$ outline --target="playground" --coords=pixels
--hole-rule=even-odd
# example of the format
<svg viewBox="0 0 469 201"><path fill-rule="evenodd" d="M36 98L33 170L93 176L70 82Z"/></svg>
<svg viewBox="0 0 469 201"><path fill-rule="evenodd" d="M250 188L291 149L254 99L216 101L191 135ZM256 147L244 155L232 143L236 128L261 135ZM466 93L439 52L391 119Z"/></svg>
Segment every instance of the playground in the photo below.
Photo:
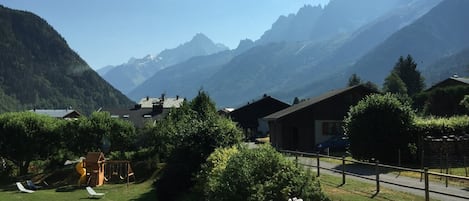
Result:
<svg viewBox="0 0 469 201"><path fill-rule="evenodd" d="M122 183L123 181L127 183L127 186L131 181L135 181L135 175L131 167L130 161L124 160L106 160L102 152L89 152L85 158L81 158L75 166L75 170L80 176L78 183L79 186L100 186L105 184L105 182L116 183Z"/></svg>

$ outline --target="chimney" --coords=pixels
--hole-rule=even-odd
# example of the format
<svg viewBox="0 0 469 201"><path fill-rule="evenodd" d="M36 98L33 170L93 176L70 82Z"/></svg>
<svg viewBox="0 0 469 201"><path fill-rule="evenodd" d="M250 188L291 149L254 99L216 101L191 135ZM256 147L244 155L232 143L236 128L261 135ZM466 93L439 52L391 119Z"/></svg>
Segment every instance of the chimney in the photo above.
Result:
<svg viewBox="0 0 469 201"><path fill-rule="evenodd" d="M149 96L146 96L146 101L149 101Z"/></svg>
<svg viewBox="0 0 469 201"><path fill-rule="evenodd" d="M179 95L177 95L176 98L177 101L179 99Z"/></svg>
<svg viewBox="0 0 469 201"><path fill-rule="evenodd" d="M165 93L162 93L161 96L161 100L164 101L165 97Z"/></svg>

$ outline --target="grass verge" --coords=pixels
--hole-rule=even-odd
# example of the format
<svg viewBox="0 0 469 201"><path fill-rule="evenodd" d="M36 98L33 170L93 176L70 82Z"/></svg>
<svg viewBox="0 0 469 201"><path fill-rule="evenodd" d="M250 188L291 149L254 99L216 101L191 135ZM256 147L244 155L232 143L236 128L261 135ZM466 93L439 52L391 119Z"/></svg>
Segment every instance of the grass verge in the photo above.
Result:
<svg viewBox="0 0 469 201"><path fill-rule="evenodd" d="M70 186L66 186L58 188L50 189L38 190L33 193L20 193L13 184L6 186L2 186L0 193L1 200L5 200L14 201L14 200L29 201L45 200L54 201L71 200L69 201L88 199L88 194L84 187ZM132 183L127 186L127 184L106 184L100 187L94 187L94 190L99 193L105 193L105 196L99 200L108 201L128 200L145 201L156 201L156 194L152 186L152 181L150 180L137 184Z"/></svg>
<svg viewBox="0 0 469 201"><path fill-rule="evenodd" d="M350 179L348 179L346 185L341 185L342 178L324 174L319 177L324 192L331 200L336 201L390 201L388 200L399 201L401 200L406 201L417 201L424 200L424 197L415 195L408 193L393 190L381 187L380 192L376 195L376 186L368 183Z"/></svg>

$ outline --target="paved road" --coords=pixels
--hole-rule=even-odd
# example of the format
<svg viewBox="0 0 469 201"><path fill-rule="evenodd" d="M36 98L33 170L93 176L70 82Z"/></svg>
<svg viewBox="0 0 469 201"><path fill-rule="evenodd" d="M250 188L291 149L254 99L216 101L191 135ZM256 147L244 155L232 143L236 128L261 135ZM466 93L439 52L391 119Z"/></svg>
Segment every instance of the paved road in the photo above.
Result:
<svg viewBox="0 0 469 201"><path fill-rule="evenodd" d="M380 176L380 185L387 188L410 193L421 196L425 196L423 190L415 189L404 186L408 186L418 188L424 188L424 182L417 179L398 175L391 173L382 173ZM469 201L469 186L461 187L453 186L445 187L445 184L439 183L429 182L430 198L445 201ZM375 184L377 182L358 177L358 176L365 177L372 179L376 179L375 168L373 167L362 165L357 165L346 165L346 172L353 173L345 177L347 178L352 178ZM326 168L342 171L342 165L341 165L320 161L321 168ZM300 157L299 159L299 163L311 166L317 166L316 159ZM342 174L324 169L320 169L321 174L325 173L327 174L340 175ZM431 192L432 191L441 192L452 195L456 195L460 197L449 196ZM315 171L316 171L316 168L311 168ZM403 186L394 185L395 184L403 185Z"/></svg>

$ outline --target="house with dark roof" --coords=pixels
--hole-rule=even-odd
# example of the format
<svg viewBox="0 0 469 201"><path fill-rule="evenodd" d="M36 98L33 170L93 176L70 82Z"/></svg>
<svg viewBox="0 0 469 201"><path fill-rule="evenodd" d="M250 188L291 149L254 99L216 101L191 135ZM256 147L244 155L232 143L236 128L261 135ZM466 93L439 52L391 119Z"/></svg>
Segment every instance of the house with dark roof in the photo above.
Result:
<svg viewBox="0 0 469 201"><path fill-rule="evenodd" d="M185 99L177 97L175 98L166 98L163 94L161 98L152 98L148 97L144 98L136 105L132 108L106 108L101 110L104 111L109 112L112 118L118 118L122 119L127 120L133 123L136 128L143 128L147 122L154 123L159 120L165 117L169 112L173 108L179 108L183 103Z"/></svg>
<svg viewBox="0 0 469 201"><path fill-rule="evenodd" d="M290 105L274 98L270 96L264 95L261 99L248 104L236 109L229 113L229 115L233 121L238 123L238 125L244 130L247 139L254 137L263 137L267 135L268 129L268 125L263 118L268 115L286 108L290 106Z"/></svg>
<svg viewBox="0 0 469 201"><path fill-rule="evenodd" d="M442 81L432 86L425 91L430 91L437 88L440 88L452 86L469 86L469 78L465 78L459 77L456 75L453 76Z"/></svg>
<svg viewBox="0 0 469 201"><path fill-rule="evenodd" d="M39 114L46 115L52 117L60 119L76 119L80 117L81 115L78 111L71 109L34 109L29 111Z"/></svg>
<svg viewBox="0 0 469 201"><path fill-rule="evenodd" d="M270 133L270 139L271 143L276 149L285 150L294 150L310 152L313 151L316 144L323 142L336 135L344 135L342 127L344 118L347 114L349 108L357 103L363 98L368 95L377 92L363 85L357 85L352 87L331 91L320 96L309 99L277 112L264 117L268 122Z"/></svg>

